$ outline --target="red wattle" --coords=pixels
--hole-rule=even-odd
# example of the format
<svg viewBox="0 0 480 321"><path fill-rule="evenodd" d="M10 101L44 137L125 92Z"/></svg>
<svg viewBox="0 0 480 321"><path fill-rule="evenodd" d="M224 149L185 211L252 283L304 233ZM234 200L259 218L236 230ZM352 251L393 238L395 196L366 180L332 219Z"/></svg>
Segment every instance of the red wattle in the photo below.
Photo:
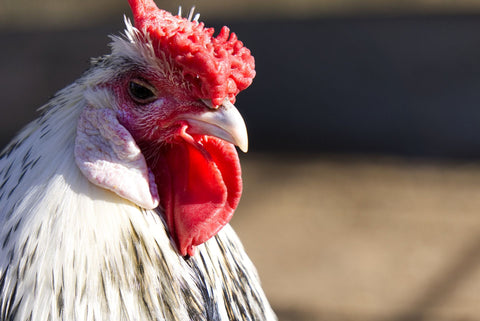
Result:
<svg viewBox="0 0 480 321"><path fill-rule="evenodd" d="M169 231L174 239L181 255L193 255L195 247L203 243L218 233L219 230L229 222L240 199L242 187L241 172L237 152L233 145L217 138L205 136L195 137L197 144L193 144L181 139L176 143L163 147L159 160L154 170L160 197L160 201L165 213L165 217Z"/></svg>

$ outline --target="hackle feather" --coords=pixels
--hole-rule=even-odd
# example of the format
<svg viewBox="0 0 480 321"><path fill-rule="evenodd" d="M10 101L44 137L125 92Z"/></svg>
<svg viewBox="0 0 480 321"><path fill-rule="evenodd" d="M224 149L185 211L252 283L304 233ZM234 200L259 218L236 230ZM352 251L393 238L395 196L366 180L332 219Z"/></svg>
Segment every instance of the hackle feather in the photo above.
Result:
<svg viewBox="0 0 480 321"><path fill-rule="evenodd" d="M92 61L92 67L79 80L62 90L41 109L42 115L22 130L3 152L0 166L0 320L273 320L277 320L261 288L256 271L231 227L227 225L219 234L199 247L195 257L185 258L178 255L169 237L159 210L145 210L111 192L91 184L82 174L75 164L73 152L76 124L83 107L95 101L93 86L114 79L122 69L147 68L159 73L169 73L168 65L153 56L152 44L127 21L126 38L114 37L112 54Z"/></svg>

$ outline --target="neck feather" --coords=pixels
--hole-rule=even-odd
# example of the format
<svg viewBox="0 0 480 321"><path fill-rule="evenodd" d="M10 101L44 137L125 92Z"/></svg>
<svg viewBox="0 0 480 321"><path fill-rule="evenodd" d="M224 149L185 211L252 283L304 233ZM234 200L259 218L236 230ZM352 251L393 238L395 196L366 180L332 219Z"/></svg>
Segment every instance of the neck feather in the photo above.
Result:
<svg viewBox="0 0 480 321"><path fill-rule="evenodd" d="M248 312L256 320L276 320L262 291L255 270L232 229L228 225L214 238L198 248L198 254L187 260L178 255L172 245L161 216L157 212L144 210L108 191L89 183L76 166L73 155L76 123L84 103L83 94L84 89L78 82L58 94L43 110L42 116L27 126L3 152L0 162L0 253L0 319L33 320L159 320L233 320Z"/></svg>

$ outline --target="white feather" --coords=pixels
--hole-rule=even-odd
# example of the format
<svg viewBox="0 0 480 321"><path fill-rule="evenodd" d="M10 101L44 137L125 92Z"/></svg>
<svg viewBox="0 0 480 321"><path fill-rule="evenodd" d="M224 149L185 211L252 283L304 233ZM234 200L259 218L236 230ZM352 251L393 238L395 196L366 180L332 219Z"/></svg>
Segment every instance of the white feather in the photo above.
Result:
<svg viewBox="0 0 480 321"><path fill-rule="evenodd" d="M88 92L90 102L94 101L90 87L114 77L119 71L101 68L90 71L80 80L61 91L42 110L42 116L27 126L5 150L0 161L0 208L0 275L3 280L0 286L0 319L35 320L190 320L192 311L199 310L198 321L210 318L205 311L207 305L215 303L216 310L211 318L217 320L230 320L232 314L240 316L248 305L257 316L265 320L277 320L260 287L255 269L246 255L240 242L230 226L226 226L217 236L199 247L196 256L188 261L178 255L171 243L161 216L153 210L144 210L108 191L91 184L81 173L75 164L73 152L77 120L86 102L84 93ZM162 62L152 57L149 42L139 41L140 33L127 22L127 40L114 38L112 55L127 57L135 62L161 68ZM245 277L249 282L246 289L237 289ZM234 303L226 293L229 293L239 301Z"/></svg>

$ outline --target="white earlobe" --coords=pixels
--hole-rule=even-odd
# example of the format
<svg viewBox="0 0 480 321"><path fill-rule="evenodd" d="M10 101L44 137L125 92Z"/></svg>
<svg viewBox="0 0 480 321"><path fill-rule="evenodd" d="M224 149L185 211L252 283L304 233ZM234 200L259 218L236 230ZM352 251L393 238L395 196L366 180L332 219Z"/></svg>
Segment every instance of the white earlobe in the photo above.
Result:
<svg viewBox="0 0 480 321"><path fill-rule="evenodd" d="M140 149L127 129L120 124L113 110L106 108L97 108L87 105L81 114L77 126L77 133L74 152L77 165L81 171L91 183L114 192L118 195L146 209L152 209L157 207L159 203L159 197L154 177L148 168Z"/></svg>

